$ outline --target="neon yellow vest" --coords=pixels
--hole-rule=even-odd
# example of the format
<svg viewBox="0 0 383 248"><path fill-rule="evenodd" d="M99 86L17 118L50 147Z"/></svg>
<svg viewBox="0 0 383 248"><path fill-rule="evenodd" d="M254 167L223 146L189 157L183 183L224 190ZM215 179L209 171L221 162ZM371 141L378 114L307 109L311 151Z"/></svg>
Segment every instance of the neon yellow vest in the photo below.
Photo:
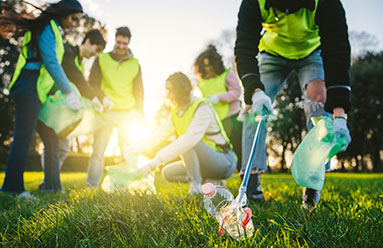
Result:
<svg viewBox="0 0 383 248"><path fill-rule="evenodd" d="M83 75L84 75L84 70L85 72L84 66L81 60L81 63L78 56L76 56L75 59L75 63L76 67L80 70Z"/></svg>
<svg viewBox="0 0 383 248"><path fill-rule="evenodd" d="M277 9L272 7L267 10L265 8L265 0L258 0L263 21L262 25L265 30L265 32L261 38L259 45L259 51L265 51L271 54L281 56L288 59L301 59L308 56L320 46L319 28L315 22L315 15L318 3L319 0L315 0L315 8L313 11L303 8L294 13L287 15ZM277 15L274 14L274 9Z"/></svg>
<svg viewBox="0 0 383 248"><path fill-rule="evenodd" d="M105 53L101 53L99 56L99 63L102 73L102 77L101 88L105 95L109 97L113 101L113 110L129 110L135 106L135 99L133 93L133 83L139 72L140 67L137 59L131 58L125 61L121 62L114 60L109 54Z"/></svg>
<svg viewBox="0 0 383 248"><path fill-rule="evenodd" d="M224 72L217 76L212 78L206 79L201 78L198 82L198 86L204 98L209 96L227 92L226 83L226 79L228 72L231 69L226 69ZM228 115L230 107L229 103L218 102L217 104L213 104L213 106L217 112L219 116L220 120L222 120L229 116Z"/></svg>
<svg viewBox="0 0 383 248"><path fill-rule="evenodd" d="M177 105L172 108L172 122L175 128L176 132L178 136L185 134L189 127L194 116L194 114L200 103L204 102L208 104L212 109L214 113L216 121L220 130L220 132L223 136L228 144L230 144L230 148L231 146L230 141L225 132L222 124L217 113L212 106L207 100L203 98L200 98L195 100L181 116L177 115L178 109ZM217 151L222 152L223 152L221 148L216 145L214 141L208 139L205 135L202 139L202 141Z"/></svg>
<svg viewBox="0 0 383 248"><path fill-rule="evenodd" d="M43 63L40 69L39 76L37 80L37 84L36 86L37 92L39 99L42 104L47 100L47 96L50 91L54 85L54 81L45 67ZM9 90L10 90L18 78L20 74L26 63L26 59L28 54L28 49L27 45L31 42L31 32L27 31L24 36L24 40L22 46L22 50L18 58L18 59L12 80L9 86ZM54 20L50 20L50 24L53 31L56 42L56 49L57 59L61 65L64 54L64 46L61 34L58 26Z"/></svg>

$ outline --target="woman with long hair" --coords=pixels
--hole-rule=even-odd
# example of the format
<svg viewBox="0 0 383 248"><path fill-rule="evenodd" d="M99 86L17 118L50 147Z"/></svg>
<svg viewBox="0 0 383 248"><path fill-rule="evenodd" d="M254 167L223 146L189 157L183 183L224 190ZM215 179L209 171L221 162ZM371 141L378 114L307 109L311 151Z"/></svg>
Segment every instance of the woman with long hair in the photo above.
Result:
<svg viewBox="0 0 383 248"><path fill-rule="evenodd" d="M203 179L216 180L220 180L228 178L234 173L236 167L237 159L231 148L230 142L223 128L221 121L211 105L205 98L196 98L192 96L192 85L188 77L181 72L177 72L169 76L166 82L166 87L167 93L174 106L169 120L162 125L156 133L159 135L150 146L156 146L175 132L178 138L157 152L156 157L141 169L145 173L149 172L162 164L166 164L181 156L183 162L175 162L165 166L162 170L163 177L168 181L189 183L189 194L201 193L201 184Z"/></svg>
<svg viewBox="0 0 383 248"><path fill-rule="evenodd" d="M17 194L21 197L30 198L36 198L25 190L23 176L28 149L33 137L34 131L37 130L47 150L46 159L50 167L45 169L45 177L50 179L45 185L44 191L50 191L54 192L62 190L59 174L58 157L57 142L53 140L56 136L52 130L40 122L38 123L38 116L41 108L50 93L57 89L61 90L66 96L67 103L72 109L77 110L81 108L81 102L71 89L69 82L61 66L61 62L64 54L64 47L61 30L77 26L82 15L82 5L76 0L62 0L54 4L49 4L41 8L31 5L35 8L34 12L28 12L24 2L19 5L11 5L10 2L1 4L2 11L0 18L0 34L4 37L17 37L24 35L22 49L18 59L12 80L9 86L11 96L15 104L15 122L13 142L8 158L4 182L1 191L7 193ZM40 13L36 15L36 8Z"/></svg>
<svg viewBox="0 0 383 248"><path fill-rule="evenodd" d="M231 68L225 68L222 57L218 52L215 46L210 44L196 59L194 63L195 74L198 78L198 87L203 95L214 107L218 114L228 136L233 145L233 149L238 157L238 163L237 168L239 169L241 165L242 141L242 122L237 121L237 118L240 111L240 98L242 91L239 79L238 80L236 73Z"/></svg>

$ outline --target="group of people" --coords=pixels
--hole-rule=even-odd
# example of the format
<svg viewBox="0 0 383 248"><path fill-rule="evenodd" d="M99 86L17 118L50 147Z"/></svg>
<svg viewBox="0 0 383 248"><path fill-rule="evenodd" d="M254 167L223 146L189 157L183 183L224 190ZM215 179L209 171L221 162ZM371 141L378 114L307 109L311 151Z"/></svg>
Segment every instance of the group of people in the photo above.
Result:
<svg viewBox="0 0 383 248"><path fill-rule="evenodd" d="M332 114L336 136L342 136L349 144L351 140L347 125L347 113L350 109L350 86L349 81L350 51L344 10L339 0L243 0L238 14L237 37L235 45L235 70L225 67L221 57L214 46L210 45L195 59L194 67L202 97L198 98L192 95L193 88L190 80L183 72L177 72L169 76L165 83L167 96L173 104L169 118L158 129L150 144L134 150L137 154L151 149L174 133L178 136L175 140L158 151L153 159L140 169L146 174L162 165L162 176L169 181L188 182L190 195L201 193L201 183L210 180L222 180L231 177L238 167L240 177L244 174L257 124L255 116L261 115L265 109L269 116L273 113L272 103L293 70L297 73L303 96L308 130L312 127L310 117ZM123 136L126 126L121 125L130 119L143 118L143 105L144 95L140 64L129 48L131 33L127 27L118 28L115 35L115 45L110 53L102 53L106 43L100 31L92 30L86 33L81 45L75 46L63 42L62 29L76 27L83 12L81 4L76 0L62 0L55 4L51 4L35 19L12 18L18 14L11 8L4 8L0 21L3 27L14 27L0 29L2 34L12 31L24 35L24 42L10 87L11 95L15 103L15 124L14 139L7 162L6 175L1 191L29 198L35 197L25 190L23 180L27 151L35 130L39 133L44 144L43 165L45 178L39 189L43 191L56 192L62 190L60 179L60 167L68 152L68 140L59 138L55 132L38 120L39 111L49 95L59 89L65 94L68 105L74 110L78 110L83 106L68 82L74 83L84 97L91 99L100 111L104 111L107 124L94 132L93 151L89 161L87 183L88 187L98 187L103 174L105 151L113 128L118 128L120 147L130 147L129 139ZM248 200L263 201L264 197L259 177L266 168L266 145L267 125L264 125L253 163L247 191ZM303 205L315 206L319 201L321 192L311 189L304 189ZM84 76L81 59L96 56L87 81ZM242 84L245 105L241 107ZM171 162L180 157L181 161ZM13 15L5 14L13 11Z"/></svg>

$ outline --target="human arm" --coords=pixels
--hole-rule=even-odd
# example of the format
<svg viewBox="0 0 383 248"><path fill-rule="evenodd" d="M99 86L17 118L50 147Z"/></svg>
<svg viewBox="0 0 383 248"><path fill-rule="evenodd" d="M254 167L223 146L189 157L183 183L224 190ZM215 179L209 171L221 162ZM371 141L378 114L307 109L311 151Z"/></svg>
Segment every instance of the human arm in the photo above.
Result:
<svg viewBox="0 0 383 248"><path fill-rule="evenodd" d="M323 0L319 2L315 20L319 27L319 33L321 40L321 45L327 92L327 99L325 105L325 111L335 114L334 110L339 107L337 114L340 114L339 111L345 113L349 112L351 105L351 94L349 70L350 70L350 46L348 38L348 29L345 16L345 12L341 3L339 0Z"/></svg>
<svg viewBox="0 0 383 248"><path fill-rule="evenodd" d="M78 88L82 96L86 97L87 98L92 99L94 96L93 88L90 85L85 78L83 74L79 69L76 64L75 61L79 55L78 54L78 47L71 46L71 45L67 43L63 46L65 47L65 51L62 64L63 69L68 78L70 82L74 83Z"/></svg>
<svg viewBox="0 0 383 248"><path fill-rule="evenodd" d="M94 90L94 93L101 102L102 102L104 98L106 95L102 92L101 88L102 74L100 66L98 57L97 56L93 63L91 69L89 76L89 83Z"/></svg>
<svg viewBox="0 0 383 248"><path fill-rule="evenodd" d="M236 70L244 88L244 100L247 105L251 105L252 101L251 99L255 89L257 88L264 89L264 87L260 80L259 75L258 62L256 58L259 51L258 48L259 41L261 37L262 25L261 26L262 20L258 2L257 0L243 0L238 15L238 22L236 30L237 36L234 49Z"/></svg>
<svg viewBox="0 0 383 248"><path fill-rule="evenodd" d="M220 102L229 103L236 101L238 101L242 92L241 86L236 74L233 71L229 70L227 74L226 79L225 85L228 91L217 95Z"/></svg>

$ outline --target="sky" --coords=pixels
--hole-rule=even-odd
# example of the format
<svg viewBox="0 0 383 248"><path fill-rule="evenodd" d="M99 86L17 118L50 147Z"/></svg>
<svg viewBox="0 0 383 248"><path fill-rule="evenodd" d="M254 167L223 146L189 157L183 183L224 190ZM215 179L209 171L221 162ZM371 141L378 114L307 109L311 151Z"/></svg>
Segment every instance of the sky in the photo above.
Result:
<svg viewBox="0 0 383 248"><path fill-rule="evenodd" d="M126 25L131 29L132 37L130 47L141 64L145 91L145 110L149 116L160 106L161 100L165 95L164 84L167 77L177 71L181 71L192 77L193 73L192 65L198 54L204 50L210 40L215 40L219 37L223 30L230 29L234 30L236 25L238 12L241 0L80 0L84 7L86 13L96 18L106 25L109 31L108 36L108 44L105 51L110 51L114 43L114 32L117 27ZM376 36L380 43L378 49L383 50L383 30L382 26L383 0L342 0L346 15L350 31L364 31Z"/></svg>

